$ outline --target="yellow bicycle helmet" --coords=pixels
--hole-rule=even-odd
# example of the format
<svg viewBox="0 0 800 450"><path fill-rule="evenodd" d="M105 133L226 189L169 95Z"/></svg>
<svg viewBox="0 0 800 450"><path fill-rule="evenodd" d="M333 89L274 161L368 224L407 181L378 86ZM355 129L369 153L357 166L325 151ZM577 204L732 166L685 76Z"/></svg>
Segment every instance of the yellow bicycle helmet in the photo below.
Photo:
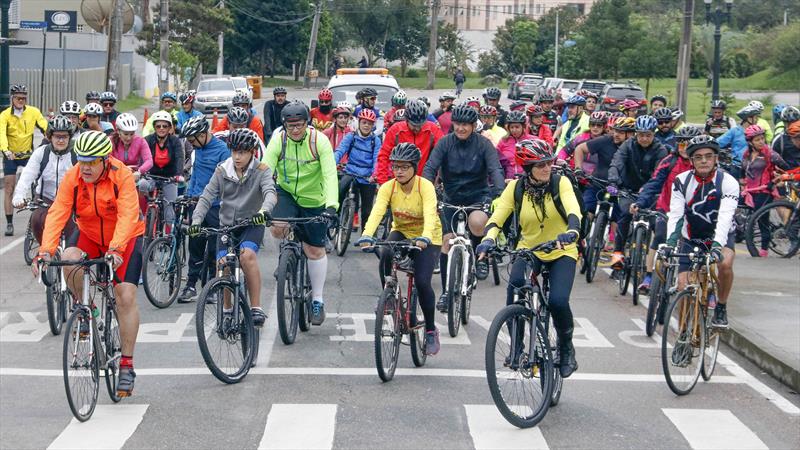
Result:
<svg viewBox="0 0 800 450"><path fill-rule="evenodd" d="M81 133L74 145L75 152L79 161L91 161L100 158L104 158L111 154L113 146L108 136L103 132L91 130Z"/></svg>

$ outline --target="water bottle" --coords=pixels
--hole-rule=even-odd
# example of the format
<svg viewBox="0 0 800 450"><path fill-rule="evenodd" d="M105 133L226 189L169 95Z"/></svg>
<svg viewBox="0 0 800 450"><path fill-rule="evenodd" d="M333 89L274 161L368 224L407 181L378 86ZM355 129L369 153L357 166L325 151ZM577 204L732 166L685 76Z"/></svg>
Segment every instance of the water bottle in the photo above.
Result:
<svg viewBox="0 0 800 450"><path fill-rule="evenodd" d="M709 310L714 310L716 307L717 303L717 299L715 294L713 291L709 291L707 298L707 306Z"/></svg>
<svg viewBox="0 0 800 450"><path fill-rule="evenodd" d="M100 313L99 308L98 310L97 306L93 305L92 308L92 316L95 320L96 319L99 317Z"/></svg>

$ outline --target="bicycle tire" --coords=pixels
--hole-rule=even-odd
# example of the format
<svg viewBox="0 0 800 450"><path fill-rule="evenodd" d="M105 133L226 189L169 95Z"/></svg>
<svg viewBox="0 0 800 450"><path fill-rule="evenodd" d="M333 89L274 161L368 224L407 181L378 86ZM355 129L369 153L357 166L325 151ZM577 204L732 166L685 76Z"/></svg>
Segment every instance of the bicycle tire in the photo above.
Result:
<svg viewBox="0 0 800 450"><path fill-rule="evenodd" d="M703 320L702 315L698 312L701 307L694 297L695 293L687 289L679 294L671 304L668 310L663 329L661 351L662 368L669 388L677 395L685 395L691 392L700 377L703 360L700 349L705 348L705 323L696 323ZM687 328L699 327L699 336L693 336L693 332L687 334ZM680 374L677 368L679 364L685 364L685 367L689 367L685 374ZM694 360L696 367L690 366ZM677 309L677 317L673 316ZM678 384L681 380L686 384ZM688 323L688 327L683 325Z"/></svg>
<svg viewBox="0 0 800 450"><path fill-rule="evenodd" d="M638 288L644 274L646 259L647 247L649 243L645 242L646 238L646 232L644 228L639 227L635 230L634 237L634 247L632 251L631 272L631 278L633 287L632 300L634 306L638 305L639 301L639 293Z"/></svg>
<svg viewBox="0 0 800 450"><path fill-rule="evenodd" d="M767 215L767 225L770 229L770 240L768 244L768 249L774 253L782 257L792 257L800 247L800 238L795 234L800 227L798 221L794 203L788 200L777 200L769 203L758 209L755 213L751 214L747 222L745 234L747 247L751 256L757 257L759 253L761 233L758 223L763 216ZM792 211L787 222L785 223L778 212L774 212L777 216L779 223L773 223L770 219L773 213L772 209L786 208ZM787 223L795 225L787 230Z"/></svg>
<svg viewBox="0 0 800 450"><path fill-rule="evenodd" d="M296 255L290 251L286 251L280 253L278 267L275 274L276 278L276 300L277 318L279 333L282 342L286 345L290 345L294 343L296 337L299 319L299 308L305 305L298 305L296 299L295 288L296 284L294 280L295 275Z"/></svg>
<svg viewBox="0 0 800 450"><path fill-rule="evenodd" d="M51 333L55 336L60 335L63 325L63 317L62 315L64 310L63 305L65 301L63 294L60 289L60 282L58 282L46 287L46 303L48 322Z"/></svg>
<svg viewBox="0 0 800 450"><path fill-rule="evenodd" d="M393 287L386 287L379 298L375 309L374 352L376 368L381 380L385 382L392 381L397 365L402 334L400 327L400 315Z"/></svg>
<svg viewBox="0 0 800 450"><path fill-rule="evenodd" d="M599 211L595 220L590 246L588 247L591 257L589 258L587 270L585 276L587 283L592 283L596 274L601 252L602 252L605 242L604 236L607 223L608 220L606 211Z"/></svg>
<svg viewBox="0 0 800 450"><path fill-rule="evenodd" d="M487 381L493 401L503 417L510 423L519 428L529 428L535 426L544 418L552 402L553 376L553 357L549 350L550 346L547 335L530 310L521 305L515 304L503 308L495 317L488 331L485 350L485 368ZM516 328L504 338L499 337L508 324L512 327L522 326L528 328L528 333L535 328L536 338L534 357L526 356L524 347L519 350L519 357L511 357L510 337L516 334ZM541 389L538 401L534 398L535 405L521 405L518 400L520 396L514 396L507 401L504 394L504 388L523 383L532 381L529 389L521 388L525 391L523 396L530 398L534 389ZM512 371L498 376L498 361L501 368L506 368ZM523 328L524 343L530 343L530 336L526 336ZM529 367L526 362L532 359L538 363ZM502 352L498 345L508 347L507 352ZM525 361L523 372L520 368L519 361ZM540 350L549 349L545 353ZM535 381L537 373L539 381Z"/></svg>
<svg viewBox="0 0 800 450"><path fill-rule="evenodd" d="M154 306L161 309L171 306L176 300L180 290L183 265L177 253L178 248L173 245L173 237L163 236L154 240L147 246L143 258L142 276L144 291L149 302ZM165 286L166 291L162 290Z"/></svg>
<svg viewBox="0 0 800 450"><path fill-rule="evenodd" d="M62 366L66 396L72 414L79 421L84 422L92 416L97 403L99 388L99 368L96 351L97 345L91 342L96 342L97 336L94 337L95 341L86 336L80 336L80 328L83 321L88 321L91 328L90 313L86 307L80 307L75 309L68 319L64 338L62 358ZM75 377L71 377L71 368L82 373L74 373Z"/></svg>
<svg viewBox="0 0 800 450"><path fill-rule="evenodd" d="M447 279L448 283L447 299L448 303L448 311L447 315L448 321L448 332L451 337L457 337L460 328L461 314L461 308L463 305L460 292L462 283L463 263L463 254L459 251L454 251L451 259L448 263L448 275Z"/></svg>
<svg viewBox="0 0 800 450"><path fill-rule="evenodd" d="M147 208L145 224L145 232L143 238L143 247L146 248L149 246L150 242L154 241L157 236L158 218L158 211L159 207L155 204L150 204Z"/></svg>
<svg viewBox="0 0 800 450"><path fill-rule="evenodd" d="M412 326L409 333L409 339L412 361L416 367L423 367L427 358L427 348L425 336L425 323L424 316L421 317L419 313L420 309L416 288L413 287L411 297L411 309L416 325Z"/></svg>
<svg viewBox="0 0 800 450"><path fill-rule="evenodd" d="M648 337L652 337L655 331L657 322L657 313L660 308L660 304L662 300L662 291L661 293L662 283L659 274L654 271L652 278L648 305L645 323L645 332Z"/></svg>
<svg viewBox="0 0 800 450"><path fill-rule="evenodd" d="M631 242L632 236L630 236L623 250L623 262L622 269L612 270L612 273L616 272L618 284L619 295L626 295L630 284L632 268L632 261L633 245Z"/></svg>
<svg viewBox="0 0 800 450"><path fill-rule="evenodd" d="M235 384L244 379L250 370L254 351L254 328L250 308L241 291L236 299L232 299L236 290L235 282L228 277L218 277L211 280L203 289L197 301L196 321L197 339L200 350L207 367L216 378L227 384ZM230 291L227 295L234 307L239 309L239 324L227 320L221 310L224 306L224 299L226 295L223 290ZM217 336L226 349L219 352L219 358L215 357L208 340L213 336ZM235 359L226 361L221 365L219 359L224 355ZM241 349L231 347L241 342ZM222 325L217 321L222 318ZM209 322L205 323L208 316Z"/></svg>
<svg viewBox="0 0 800 450"><path fill-rule="evenodd" d="M336 254L341 257L346 253L351 236L354 217L354 206L352 201L349 198L344 200L340 213L339 224L334 243Z"/></svg>
<svg viewBox="0 0 800 450"><path fill-rule="evenodd" d="M115 403L120 401L122 397L118 395L117 389L119 372L122 352L121 347L121 340L117 315L116 308L107 304L103 333L103 338L106 361L104 369L106 386L110 399Z"/></svg>
<svg viewBox="0 0 800 450"><path fill-rule="evenodd" d="M302 295L295 294L296 298L296 305L299 305L299 312L298 316L299 328L301 332L308 332L311 328L312 305L310 277L308 273L306 260L305 257L301 257L300 261L302 265L303 263L301 275L305 280L302 288L295 288L295 292L302 292Z"/></svg>
<svg viewBox="0 0 800 450"><path fill-rule="evenodd" d="M800 250L800 209L795 208L790 215L788 222L788 227L787 232L791 244L785 257L790 258L794 257Z"/></svg>
<svg viewBox="0 0 800 450"><path fill-rule="evenodd" d="M705 350L703 353L703 362L701 370L701 375L704 381L709 381L713 375L716 365L719 349L721 329L712 327L705 327L706 333L705 346ZM708 315L713 312L708 311Z"/></svg>
<svg viewBox="0 0 800 450"><path fill-rule="evenodd" d="M32 263L34 258L38 255L39 251L39 244L36 240L34 236L29 222L26 228L25 237L23 244L23 255L26 265L30 266Z"/></svg>
<svg viewBox="0 0 800 450"><path fill-rule="evenodd" d="M553 357L553 385L550 404L551 407L555 406L559 403L564 381L560 374L560 352L557 343L557 333L552 319L552 315L548 314L549 318L549 323L547 328L548 334L548 339Z"/></svg>

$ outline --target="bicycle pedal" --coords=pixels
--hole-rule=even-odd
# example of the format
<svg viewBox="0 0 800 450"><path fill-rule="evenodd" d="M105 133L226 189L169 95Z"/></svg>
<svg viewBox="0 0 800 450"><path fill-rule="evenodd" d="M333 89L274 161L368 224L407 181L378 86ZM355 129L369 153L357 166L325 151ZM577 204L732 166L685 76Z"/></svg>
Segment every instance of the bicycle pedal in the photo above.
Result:
<svg viewBox="0 0 800 450"><path fill-rule="evenodd" d="M126 398L132 396L133 392L134 391L125 391L117 390L117 396L120 398Z"/></svg>

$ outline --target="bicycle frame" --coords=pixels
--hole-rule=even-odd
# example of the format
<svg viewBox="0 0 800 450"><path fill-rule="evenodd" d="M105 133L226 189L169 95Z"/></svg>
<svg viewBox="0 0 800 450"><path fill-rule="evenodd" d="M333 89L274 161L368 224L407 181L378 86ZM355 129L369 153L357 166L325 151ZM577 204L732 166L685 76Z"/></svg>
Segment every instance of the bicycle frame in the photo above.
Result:
<svg viewBox="0 0 800 450"><path fill-rule="evenodd" d="M691 261L691 268L688 274L689 282L686 286L692 293L694 300L691 305L693 317L704 317L704 327L710 327L711 315L706 313L707 307L707 298L710 291L717 291L718 281L716 270L716 264L711 262L711 253L703 252L696 246L691 253L685 254L673 254L672 257L688 257ZM684 330L686 326L687 314L691 311L687 311L684 305L681 305L680 315L681 319L677 325L679 330ZM699 340L698 335L702 332L699 321L695 321L692 331L692 341Z"/></svg>
<svg viewBox="0 0 800 450"><path fill-rule="evenodd" d="M391 246L393 251L392 260L392 268L390 274L386 275L384 288L388 287L392 288L398 301L395 307L400 313L402 318L401 325L401 332L408 334L412 330L423 325L419 323L415 326L411 326L412 307L409 303L414 286L414 273L401 270L399 264L402 259L402 250L407 249L411 251L419 248L411 244L401 247L398 242L384 242L376 245ZM406 297L403 296L398 272L405 272L407 277Z"/></svg>
<svg viewBox="0 0 800 450"><path fill-rule="evenodd" d="M456 210L451 223L451 229L454 231L455 237L449 240L450 247L448 253L448 261L452 261L454 252L461 252L464 263L462 268L460 292L461 296L466 296L473 287L476 281L470 282L470 275L475 258L470 238L470 233L467 224L469 210L480 209L483 205L458 206L443 203L443 207L451 208ZM447 286L449 286L449 272L447 275Z"/></svg>

